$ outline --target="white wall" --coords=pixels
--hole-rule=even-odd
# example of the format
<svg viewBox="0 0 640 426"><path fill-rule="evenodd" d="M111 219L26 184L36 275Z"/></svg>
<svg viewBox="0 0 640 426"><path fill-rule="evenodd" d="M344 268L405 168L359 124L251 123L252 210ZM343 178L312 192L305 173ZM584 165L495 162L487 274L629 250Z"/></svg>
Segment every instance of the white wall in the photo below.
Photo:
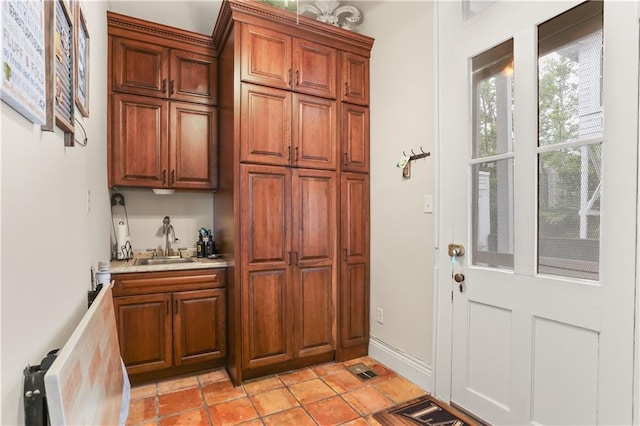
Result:
<svg viewBox="0 0 640 426"><path fill-rule="evenodd" d="M88 134L88 147L65 148L61 131L57 130L53 133L43 132L4 103L0 101L1 133L1 264L1 412L0 423L4 425L24 424L24 409L22 399L23 370L28 365L37 365L50 349L61 347L74 329L87 309L87 293L90 283L90 267L100 260L109 258L109 230L110 223L106 171L106 64L107 53L106 2L83 1L90 39L90 118L83 119L77 114ZM88 190L91 194L90 213L86 212Z"/></svg>
<svg viewBox="0 0 640 426"><path fill-rule="evenodd" d="M135 251L144 251L148 249L165 249L165 238L162 232L164 216L169 216L176 236L180 241L171 245L172 250L183 247L190 248L195 248L199 229L203 227L213 231L213 207L214 193L176 192L172 195L157 195L148 189L124 189L111 192L124 195L132 246ZM122 220L126 223L123 206L117 205L112 207L114 227ZM115 244L114 232L111 230L112 240Z"/></svg>
<svg viewBox="0 0 640 426"><path fill-rule="evenodd" d="M433 70L432 3L424 1L387 1L383 2L357 2L365 13L365 19L358 31L375 38L371 61L371 317L371 337L406 361L416 362L429 368L431 360L433 278L434 274L434 216L423 212L424 195L434 195L435 161L434 156L412 162L410 179L403 179L401 169L395 166L403 152L433 151ZM376 307L384 308L384 325L376 322Z"/></svg>

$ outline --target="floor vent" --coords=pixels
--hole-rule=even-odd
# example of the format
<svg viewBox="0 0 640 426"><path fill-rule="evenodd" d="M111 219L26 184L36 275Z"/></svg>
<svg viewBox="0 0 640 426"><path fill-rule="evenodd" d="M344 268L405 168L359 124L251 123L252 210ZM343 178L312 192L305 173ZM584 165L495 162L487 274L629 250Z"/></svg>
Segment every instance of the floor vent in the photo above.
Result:
<svg viewBox="0 0 640 426"><path fill-rule="evenodd" d="M361 363L350 366L346 368L360 379L364 381L377 377L377 374L373 371L367 366Z"/></svg>

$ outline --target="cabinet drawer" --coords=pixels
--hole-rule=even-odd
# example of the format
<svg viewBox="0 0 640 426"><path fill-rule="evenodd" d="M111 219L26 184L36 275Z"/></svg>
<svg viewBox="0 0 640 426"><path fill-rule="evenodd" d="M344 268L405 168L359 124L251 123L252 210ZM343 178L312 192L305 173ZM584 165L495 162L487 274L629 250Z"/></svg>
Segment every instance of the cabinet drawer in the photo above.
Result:
<svg viewBox="0 0 640 426"><path fill-rule="evenodd" d="M209 269L202 271L195 271L191 270L183 271L174 271L152 272L116 274L114 277L115 283L113 290L113 296L119 296L136 295L158 293L165 293L178 291L208 289L211 288L220 288L225 286L225 279L226 269Z"/></svg>

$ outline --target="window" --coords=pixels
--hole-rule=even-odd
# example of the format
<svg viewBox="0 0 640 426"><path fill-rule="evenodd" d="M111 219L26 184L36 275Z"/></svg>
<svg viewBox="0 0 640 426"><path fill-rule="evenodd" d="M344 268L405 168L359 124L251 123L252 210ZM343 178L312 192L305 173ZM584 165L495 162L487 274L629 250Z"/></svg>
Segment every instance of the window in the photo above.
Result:
<svg viewBox="0 0 640 426"><path fill-rule="evenodd" d="M472 226L473 264L483 266L513 269L513 249L514 245L513 226L513 167L514 163L513 102L513 40L509 40L477 56L472 59L472 69L473 123L471 171L472 177Z"/></svg>
<svg viewBox="0 0 640 426"><path fill-rule="evenodd" d="M600 167L603 144L602 71L602 2L592 1L580 5L540 25L538 29L538 99L539 103L538 148L538 273L595 280L599 279L600 213Z"/></svg>

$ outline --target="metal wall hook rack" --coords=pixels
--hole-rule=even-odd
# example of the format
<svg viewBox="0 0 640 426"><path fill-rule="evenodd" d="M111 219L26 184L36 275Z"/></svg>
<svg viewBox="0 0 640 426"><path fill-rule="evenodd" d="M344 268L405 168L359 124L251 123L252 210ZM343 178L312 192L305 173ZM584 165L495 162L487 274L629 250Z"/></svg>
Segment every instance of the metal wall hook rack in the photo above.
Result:
<svg viewBox="0 0 640 426"><path fill-rule="evenodd" d="M412 148L411 151L412 156L409 156L409 161L412 161L427 157L431 155L430 152L424 152L422 146L420 148L420 153L416 154ZM407 156L404 150L402 154L406 157Z"/></svg>

